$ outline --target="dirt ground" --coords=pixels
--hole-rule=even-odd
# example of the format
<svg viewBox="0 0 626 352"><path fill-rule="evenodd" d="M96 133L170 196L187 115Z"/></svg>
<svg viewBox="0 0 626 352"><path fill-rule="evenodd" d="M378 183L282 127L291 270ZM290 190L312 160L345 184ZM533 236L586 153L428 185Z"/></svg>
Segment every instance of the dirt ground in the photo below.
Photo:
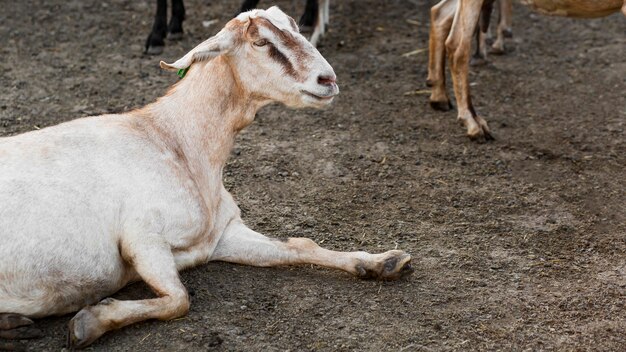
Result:
<svg viewBox="0 0 626 352"><path fill-rule="evenodd" d="M213 262L181 274L193 298L189 316L174 321L141 323L104 335L89 351L436 351L495 350L626 351L626 21L622 15L588 21L537 16L519 5L514 8L514 38L508 41L508 55L492 58L492 64L471 71L475 108L488 120L497 140L483 145L468 141L454 114L431 111L425 95L404 93L426 89L427 51L406 58L402 54L428 46L429 8L435 1L331 0L331 30L319 48L338 74L341 93L332 109L293 111L277 105L261 110L254 124L241 133L225 173L225 182L242 208L244 220L255 230L275 236L305 236L334 250L384 251L398 247L412 254L415 274L399 282L360 281L344 273L310 266L263 269ZM141 54L153 15L153 1L91 0L7 1L0 1L0 136L8 136L88 115L125 111L151 102L178 79L175 74L158 69L159 59L174 60L221 28L238 7L238 1L187 1L186 38L169 43L161 57L148 57ZM38 321L47 337L23 343L27 350L57 351L63 349L69 315ZM152 295L144 284L134 284L115 296L132 300ZM298 16L301 2L273 1ZM219 19L219 23L204 29L202 20Z"/></svg>

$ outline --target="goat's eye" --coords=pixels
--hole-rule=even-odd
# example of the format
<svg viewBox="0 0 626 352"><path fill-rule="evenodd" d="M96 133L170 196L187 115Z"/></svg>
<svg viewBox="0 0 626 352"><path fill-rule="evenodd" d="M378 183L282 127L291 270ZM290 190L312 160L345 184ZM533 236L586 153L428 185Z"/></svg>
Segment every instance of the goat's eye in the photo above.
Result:
<svg viewBox="0 0 626 352"><path fill-rule="evenodd" d="M265 39L261 39L259 40L254 42L253 44L256 46L261 47L267 45L269 42Z"/></svg>

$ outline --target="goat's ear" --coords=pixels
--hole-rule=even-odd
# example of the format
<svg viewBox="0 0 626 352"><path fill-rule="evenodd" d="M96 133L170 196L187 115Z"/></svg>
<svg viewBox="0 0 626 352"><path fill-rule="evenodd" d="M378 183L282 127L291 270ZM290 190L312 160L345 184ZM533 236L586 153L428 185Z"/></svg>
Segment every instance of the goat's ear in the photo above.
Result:
<svg viewBox="0 0 626 352"><path fill-rule="evenodd" d="M233 32L224 28L219 33L203 42L194 48L181 58L173 63L169 64L163 61L160 62L160 67L164 69L175 70L187 69L195 62L199 62L212 59L231 50L235 43L235 37Z"/></svg>

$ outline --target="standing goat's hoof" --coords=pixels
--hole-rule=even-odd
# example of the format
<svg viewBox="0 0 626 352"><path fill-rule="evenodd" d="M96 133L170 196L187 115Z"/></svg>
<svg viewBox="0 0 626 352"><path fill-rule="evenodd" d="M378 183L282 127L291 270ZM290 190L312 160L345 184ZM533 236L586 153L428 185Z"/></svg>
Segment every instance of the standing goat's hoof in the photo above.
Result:
<svg viewBox="0 0 626 352"><path fill-rule="evenodd" d="M164 49L165 43L163 39L163 37L159 37L159 36L152 33L151 33L148 37L146 41L144 54L151 55L158 55L162 53Z"/></svg>
<svg viewBox="0 0 626 352"><path fill-rule="evenodd" d="M490 54L495 55L504 55L506 51L505 50L503 46L492 46L489 52Z"/></svg>
<svg viewBox="0 0 626 352"><path fill-rule="evenodd" d="M373 263L361 263L356 266L357 276L362 279L396 280L409 275L413 273L414 270L410 264L411 256L403 251L397 250L393 250L376 256L382 256L381 260Z"/></svg>
<svg viewBox="0 0 626 352"><path fill-rule="evenodd" d="M431 101L429 102L431 107L435 110L440 111L449 111L453 109L454 107L450 101L446 100L447 101Z"/></svg>
<svg viewBox="0 0 626 352"><path fill-rule="evenodd" d="M468 131L467 135L470 139L471 140L475 142L482 143L491 141L496 140L488 129L480 128L479 128L475 131Z"/></svg>
<svg viewBox="0 0 626 352"><path fill-rule="evenodd" d="M183 37L183 32L169 32L167 35L167 39L171 41L177 41L182 39Z"/></svg>
<svg viewBox="0 0 626 352"><path fill-rule="evenodd" d="M144 53L148 55L160 55L164 50L164 46L148 46L145 51Z"/></svg>
<svg viewBox="0 0 626 352"><path fill-rule="evenodd" d="M477 67L479 67L487 65L489 62L485 57L481 56L475 56L470 59L470 66Z"/></svg>

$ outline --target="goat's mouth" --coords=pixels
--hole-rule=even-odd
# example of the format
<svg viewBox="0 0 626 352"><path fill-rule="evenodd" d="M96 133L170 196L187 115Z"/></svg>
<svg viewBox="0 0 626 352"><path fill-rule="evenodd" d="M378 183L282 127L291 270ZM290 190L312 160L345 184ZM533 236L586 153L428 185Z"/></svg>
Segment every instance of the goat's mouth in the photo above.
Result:
<svg viewBox="0 0 626 352"><path fill-rule="evenodd" d="M314 98L315 100L322 101L329 101L333 99L337 94L323 95L316 94L309 91L303 90L300 92L307 96Z"/></svg>

